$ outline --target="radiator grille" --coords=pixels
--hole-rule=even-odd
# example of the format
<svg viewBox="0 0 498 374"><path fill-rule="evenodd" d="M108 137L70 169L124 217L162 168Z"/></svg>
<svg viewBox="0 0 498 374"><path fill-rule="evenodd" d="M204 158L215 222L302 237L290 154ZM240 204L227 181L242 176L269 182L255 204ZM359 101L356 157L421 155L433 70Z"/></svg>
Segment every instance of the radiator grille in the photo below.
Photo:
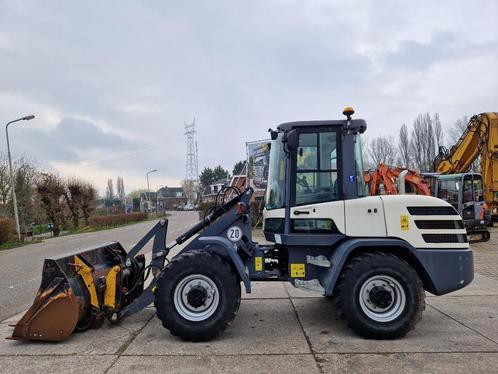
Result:
<svg viewBox="0 0 498 374"><path fill-rule="evenodd" d="M449 206L422 206L418 207L407 207L408 212L412 215L459 215L458 213L453 207Z"/></svg>
<svg viewBox="0 0 498 374"><path fill-rule="evenodd" d="M464 228L463 223L461 220L415 220L415 225L416 223L417 228L422 229L462 229Z"/></svg>
<svg viewBox="0 0 498 374"><path fill-rule="evenodd" d="M467 238L465 234L422 234L423 239L427 243L467 243Z"/></svg>

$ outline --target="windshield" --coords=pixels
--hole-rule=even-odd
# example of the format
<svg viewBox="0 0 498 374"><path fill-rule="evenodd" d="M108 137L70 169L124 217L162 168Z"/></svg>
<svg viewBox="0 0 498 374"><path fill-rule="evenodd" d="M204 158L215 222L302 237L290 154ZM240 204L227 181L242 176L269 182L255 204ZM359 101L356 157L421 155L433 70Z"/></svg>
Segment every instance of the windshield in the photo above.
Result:
<svg viewBox="0 0 498 374"><path fill-rule="evenodd" d="M360 135L355 135L355 159L356 173L357 197L363 197L368 195L367 185L366 185L363 174L364 170L362 156L362 148L361 139Z"/></svg>
<svg viewBox="0 0 498 374"><path fill-rule="evenodd" d="M285 163L286 155L284 152L282 140L283 134L279 133L278 137L271 142L268 182L265 201L265 205L267 210L282 208L285 206Z"/></svg>
<svg viewBox="0 0 498 374"><path fill-rule="evenodd" d="M461 178L454 178L452 179L447 178L439 180L438 193L437 197L448 202L453 205L458 210L458 197L460 188L460 184L459 179Z"/></svg>
<svg viewBox="0 0 498 374"><path fill-rule="evenodd" d="M482 202L484 199L482 177L477 175L467 175L464 177L463 190L463 203L472 202Z"/></svg>

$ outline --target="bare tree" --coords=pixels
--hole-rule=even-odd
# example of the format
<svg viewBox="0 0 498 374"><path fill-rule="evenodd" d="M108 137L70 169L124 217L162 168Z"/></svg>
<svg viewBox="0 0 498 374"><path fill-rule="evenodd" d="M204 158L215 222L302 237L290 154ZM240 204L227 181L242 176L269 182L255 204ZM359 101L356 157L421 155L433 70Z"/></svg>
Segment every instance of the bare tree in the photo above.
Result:
<svg viewBox="0 0 498 374"><path fill-rule="evenodd" d="M91 212L95 210L95 206L96 198L97 193L96 190L91 183L83 183L81 187L81 198L80 205L83 216L85 221L85 225L88 226L89 224L89 219Z"/></svg>
<svg viewBox="0 0 498 374"><path fill-rule="evenodd" d="M410 146L411 156L415 168L422 172L432 171L434 158L435 158L438 152L436 134L434 130L434 124L439 121L439 117L436 113L433 118L429 113L424 114L419 114L413 124L413 128L411 134ZM442 133L438 135L442 137Z"/></svg>
<svg viewBox="0 0 498 374"><path fill-rule="evenodd" d="M124 181L122 177L117 177L116 186L117 184L117 198L122 201L124 201L126 196L125 191L124 185Z"/></svg>
<svg viewBox="0 0 498 374"><path fill-rule="evenodd" d="M114 199L114 193L113 182L111 178L109 178L107 182L106 195L106 200L111 201L115 200Z"/></svg>
<svg viewBox="0 0 498 374"><path fill-rule="evenodd" d="M1 216L9 216L10 212L8 207L8 203L10 198L11 191L10 176L8 162L8 158L5 153L1 153L0 156L0 205L1 203L0 212Z"/></svg>
<svg viewBox="0 0 498 374"><path fill-rule="evenodd" d="M64 198L65 187L61 178L55 174L47 173L42 173L36 183L36 187L47 216L53 225L53 230L54 236L58 236L62 228L66 222L66 209Z"/></svg>
<svg viewBox="0 0 498 374"><path fill-rule="evenodd" d="M433 118L434 124L434 132L436 144L436 150L438 150L440 146L444 145L443 144L443 132L442 125L439 118L439 114L435 113Z"/></svg>
<svg viewBox="0 0 498 374"><path fill-rule="evenodd" d="M384 163L388 165L392 165L396 162L397 156L397 152L395 139L391 134L386 136L380 136L371 140L368 145L368 154L375 167L376 166L381 163Z"/></svg>
<svg viewBox="0 0 498 374"><path fill-rule="evenodd" d="M17 200L17 206L19 214L19 218L21 226L25 226L33 221L33 198L35 194L35 185L36 169L34 165L34 162L30 157L23 155L15 161L15 184ZM13 207L9 210L13 211Z"/></svg>
<svg viewBox="0 0 498 374"><path fill-rule="evenodd" d="M73 228L78 230L79 226L79 223L81 204L83 182L77 179L73 178L68 180L65 185L64 193L64 197L67 205L70 211L72 220Z"/></svg>
<svg viewBox="0 0 498 374"><path fill-rule="evenodd" d="M449 129L448 133L450 142L452 145L456 143L462 135L467 127L469 121L469 117L465 115L461 118L456 120L452 128Z"/></svg>
<svg viewBox="0 0 498 374"><path fill-rule="evenodd" d="M400 166L407 168L411 167L410 147L410 143L408 129L406 125L407 124L403 124L400 129L399 134L398 148L400 161Z"/></svg>

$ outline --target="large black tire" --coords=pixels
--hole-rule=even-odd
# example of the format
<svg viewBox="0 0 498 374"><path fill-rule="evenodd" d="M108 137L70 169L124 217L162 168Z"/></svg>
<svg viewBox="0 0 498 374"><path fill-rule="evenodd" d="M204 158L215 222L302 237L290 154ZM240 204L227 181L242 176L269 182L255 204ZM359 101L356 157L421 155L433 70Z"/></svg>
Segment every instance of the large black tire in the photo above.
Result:
<svg viewBox="0 0 498 374"><path fill-rule="evenodd" d="M163 326L176 336L189 341L206 341L215 337L225 330L234 319L239 308L241 297L240 281L227 261L215 254L202 250L194 250L185 253L173 259L165 268L160 276L155 293L155 305L158 317L162 322ZM211 304L204 303L198 308L205 308L205 304L210 305L206 310L198 312L193 309L200 298L205 300L209 291L213 291ZM200 283L204 284L196 292L191 294L187 291L197 287ZM191 300L186 296L190 294Z"/></svg>
<svg viewBox="0 0 498 374"><path fill-rule="evenodd" d="M421 319L425 304L425 294L422 283L415 270L404 260L392 254L383 252L367 252L354 257L344 266L334 293L334 300L342 320L353 330L365 338L380 339L393 339L401 337L414 328L415 324Z"/></svg>

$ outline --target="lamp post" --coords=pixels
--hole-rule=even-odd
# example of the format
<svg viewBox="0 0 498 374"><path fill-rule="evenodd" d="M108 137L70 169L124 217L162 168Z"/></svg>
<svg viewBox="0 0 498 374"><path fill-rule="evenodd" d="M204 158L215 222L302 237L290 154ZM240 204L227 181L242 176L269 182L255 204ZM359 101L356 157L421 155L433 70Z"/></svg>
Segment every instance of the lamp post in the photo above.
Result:
<svg viewBox="0 0 498 374"><path fill-rule="evenodd" d="M157 169L153 169L155 170L148 171L146 174L147 183L148 197L148 201L147 206L149 209L150 195L149 178L149 174L156 172L157 172Z"/></svg>
<svg viewBox="0 0 498 374"><path fill-rule="evenodd" d="M14 212L16 224L16 228L18 240L21 240L20 226L17 206L17 202L15 188L15 180L13 172L11 156L8 131L8 126L13 123L20 121L27 120L31 120L36 117L33 115L29 115L24 117L8 122L5 127L6 131L6 138L8 154L9 165L11 184L13 204L14 206Z"/></svg>

